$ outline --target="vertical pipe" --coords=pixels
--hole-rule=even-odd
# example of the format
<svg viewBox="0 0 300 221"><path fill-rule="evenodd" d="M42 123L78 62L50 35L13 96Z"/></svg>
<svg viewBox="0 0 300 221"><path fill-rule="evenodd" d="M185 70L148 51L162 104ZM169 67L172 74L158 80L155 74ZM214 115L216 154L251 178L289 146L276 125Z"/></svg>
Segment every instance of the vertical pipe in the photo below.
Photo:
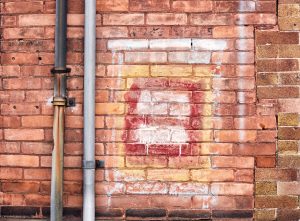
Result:
<svg viewBox="0 0 300 221"><path fill-rule="evenodd" d="M96 0L85 0L85 20L84 55L84 147L83 170L83 221L88 221L95 220L95 82L96 38Z"/></svg>
<svg viewBox="0 0 300 221"><path fill-rule="evenodd" d="M56 17L55 40L55 65L51 72L54 74L54 94L53 101L54 111L53 134L54 146L52 154L52 162L51 185L51 197L50 220L53 221L62 221L63 217L63 176L64 132L64 115L66 103L66 73L69 71L66 67L66 43L67 9L67 0L56 0Z"/></svg>

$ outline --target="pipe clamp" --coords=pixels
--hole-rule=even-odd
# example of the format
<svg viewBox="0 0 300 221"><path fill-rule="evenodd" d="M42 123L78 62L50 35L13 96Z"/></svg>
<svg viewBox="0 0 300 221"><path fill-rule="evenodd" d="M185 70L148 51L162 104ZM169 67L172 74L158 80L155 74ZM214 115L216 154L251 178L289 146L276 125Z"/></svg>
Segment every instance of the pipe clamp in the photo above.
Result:
<svg viewBox="0 0 300 221"><path fill-rule="evenodd" d="M87 161L83 160L83 168L86 169L95 169L96 165L95 166L95 161Z"/></svg>
<svg viewBox="0 0 300 221"><path fill-rule="evenodd" d="M53 102L52 100L53 106L66 106L66 99L62 97L53 97Z"/></svg>

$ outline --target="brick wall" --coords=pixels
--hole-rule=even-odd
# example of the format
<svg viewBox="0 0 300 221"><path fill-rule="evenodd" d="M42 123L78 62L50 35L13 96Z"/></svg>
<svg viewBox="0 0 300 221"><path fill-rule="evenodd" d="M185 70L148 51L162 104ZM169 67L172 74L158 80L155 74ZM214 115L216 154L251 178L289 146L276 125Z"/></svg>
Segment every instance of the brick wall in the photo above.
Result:
<svg viewBox="0 0 300 221"><path fill-rule="evenodd" d="M300 15L299 2L295 1L284 0L279 2L278 9L278 25L269 30L257 30L256 35L257 80L257 95L260 104L266 114L270 114L277 113L277 154L272 158L264 161L264 168L256 169L255 174L256 187L255 206L256 207L255 216L257 220L300 220L299 205L299 168L300 164L299 151L299 104L299 19Z"/></svg>
<svg viewBox="0 0 300 221"><path fill-rule="evenodd" d="M96 214L99 219L140 219L152 217L161 220L208 219L223 219L252 220L253 216L258 220L299 220L298 200L299 190L298 176L299 160L298 153L299 127L298 110L300 106L299 99L299 2L295 0L280 2L276 17L276 1L251 1L117 0L111 1L97 0L96 158L105 160L105 169L96 171ZM1 68L0 97L1 105L0 154L0 203L2 216L20 216L41 218L49 216L52 137L52 107L53 81L50 73L54 60L55 1L19 1L5 0L1 3ZM82 201L82 162L83 40L83 1L69 0L68 29L68 66L72 68L68 81L68 95L76 98L76 106L66 109L65 180L65 192L64 197L65 215L80 217Z"/></svg>

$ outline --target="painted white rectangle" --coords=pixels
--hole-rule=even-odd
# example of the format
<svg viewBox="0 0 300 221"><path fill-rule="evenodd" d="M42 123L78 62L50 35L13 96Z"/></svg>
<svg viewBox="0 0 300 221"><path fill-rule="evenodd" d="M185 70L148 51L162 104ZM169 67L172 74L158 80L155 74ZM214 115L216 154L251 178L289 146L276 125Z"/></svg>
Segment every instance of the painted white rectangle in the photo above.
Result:
<svg viewBox="0 0 300 221"><path fill-rule="evenodd" d="M108 49L111 50L133 50L148 49L148 40L132 39L121 39L119 40L109 40L108 43Z"/></svg>
<svg viewBox="0 0 300 221"><path fill-rule="evenodd" d="M210 39L192 39L193 47L194 50L213 50L211 51L218 50L224 50L228 49L228 45L226 40Z"/></svg>
<svg viewBox="0 0 300 221"><path fill-rule="evenodd" d="M154 40L150 40L150 49L161 50L190 50L191 48L191 39L156 39Z"/></svg>

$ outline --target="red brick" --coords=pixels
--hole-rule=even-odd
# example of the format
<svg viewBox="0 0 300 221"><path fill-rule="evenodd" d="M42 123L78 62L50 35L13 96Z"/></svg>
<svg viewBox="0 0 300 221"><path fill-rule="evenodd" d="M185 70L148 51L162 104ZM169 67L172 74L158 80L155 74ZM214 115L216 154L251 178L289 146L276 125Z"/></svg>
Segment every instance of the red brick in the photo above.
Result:
<svg viewBox="0 0 300 221"><path fill-rule="evenodd" d="M254 170L252 169L243 169L239 170L236 170L234 174L235 176L235 177L234 181L237 182L242 182L253 183L254 179Z"/></svg>
<svg viewBox="0 0 300 221"><path fill-rule="evenodd" d="M157 195L159 196L154 196L150 198L150 205L151 207L164 208L186 208L190 208L191 206L191 197L189 196L170 196L160 195L162 196Z"/></svg>
<svg viewBox="0 0 300 221"><path fill-rule="evenodd" d="M51 116L23 116L22 119L22 125L23 127L40 128L46 128L53 127L53 117Z"/></svg>
<svg viewBox="0 0 300 221"><path fill-rule="evenodd" d="M9 117L3 117L2 127L5 128L17 128L21 126L21 118L17 116L11 116L13 117L7 116ZM0 124L1 126L1 122Z"/></svg>
<svg viewBox="0 0 300 221"><path fill-rule="evenodd" d="M24 200L24 196L21 194L12 194L8 193L10 194L2 194L2 205L20 206L22 206L26 205Z"/></svg>
<svg viewBox="0 0 300 221"><path fill-rule="evenodd" d="M2 54L1 59L2 64L38 64L38 54L36 53L29 53L21 52L18 52L14 53L8 53Z"/></svg>
<svg viewBox="0 0 300 221"><path fill-rule="evenodd" d="M39 192L40 185L39 182L32 182L24 181L26 182L21 181L23 182L3 182L2 185L2 191L5 192L22 193L35 193Z"/></svg>
<svg viewBox="0 0 300 221"><path fill-rule="evenodd" d="M270 168L275 167L276 161L275 157L257 157L256 160L256 166L262 168Z"/></svg>
<svg viewBox="0 0 300 221"><path fill-rule="evenodd" d="M258 87L257 90L257 94L258 98L263 99L282 98L298 98L299 96L299 87L286 86L284 87Z"/></svg>
<svg viewBox="0 0 300 221"><path fill-rule="evenodd" d="M22 155L1 155L0 158L0 165L3 166L11 166L28 167L38 167L39 165L39 158L38 156Z"/></svg>
<svg viewBox="0 0 300 221"><path fill-rule="evenodd" d="M49 206L50 204L50 196L48 196L37 194L28 194L24 195L25 197L25 201L26 205L30 206L32 205Z"/></svg>
<svg viewBox="0 0 300 221"><path fill-rule="evenodd" d="M32 155L37 154L51 154L53 146L53 145L49 143L35 142L22 142L21 145L21 152L24 154L28 154Z"/></svg>
<svg viewBox="0 0 300 221"><path fill-rule="evenodd" d="M254 156L261 155L274 155L276 151L276 147L275 143L260 143L258 144L243 144L235 145L233 149L233 153L236 155L244 155L242 156L250 155Z"/></svg>
<svg viewBox="0 0 300 221"><path fill-rule="evenodd" d="M3 180L15 180L22 179L23 177L23 169L21 168L7 168L1 167L0 170L0 179Z"/></svg>
<svg viewBox="0 0 300 221"><path fill-rule="evenodd" d="M38 27L28 27L24 28L7 28L3 30L3 38L6 39L18 39L22 38L23 39L43 39L45 34L44 28Z"/></svg>
<svg viewBox="0 0 300 221"><path fill-rule="evenodd" d="M177 12L211 12L212 10L212 5L213 5L211 1L204 1L194 0L192 1L174 1L172 5L172 9Z"/></svg>
<svg viewBox="0 0 300 221"><path fill-rule="evenodd" d="M262 24L266 25L270 24L271 25L275 25L277 21L276 19L276 15L274 14L264 14L266 13L260 14L252 14L248 13L250 14L239 14L235 15L236 23L237 24L239 25L244 24L242 25L249 24Z"/></svg>
<svg viewBox="0 0 300 221"><path fill-rule="evenodd" d="M0 153L19 153L20 151L20 143L14 142L5 142L4 144L4 142L0 144Z"/></svg>
<svg viewBox="0 0 300 221"><path fill-rule="evenodd" d="M5 129L4 131L4 135L5 139L10 140L30 140L34 141L43 140L44 138L44 130L40 129Z"/></svg>
<svg viewBox="0 0 300 221"><path fill-rule="evenodd" d="M98 0L96 5L97 11L97 12L101 12L118 11L127 11L128 9L128 0L118 0L110 1L102 0Z"/></svg>

